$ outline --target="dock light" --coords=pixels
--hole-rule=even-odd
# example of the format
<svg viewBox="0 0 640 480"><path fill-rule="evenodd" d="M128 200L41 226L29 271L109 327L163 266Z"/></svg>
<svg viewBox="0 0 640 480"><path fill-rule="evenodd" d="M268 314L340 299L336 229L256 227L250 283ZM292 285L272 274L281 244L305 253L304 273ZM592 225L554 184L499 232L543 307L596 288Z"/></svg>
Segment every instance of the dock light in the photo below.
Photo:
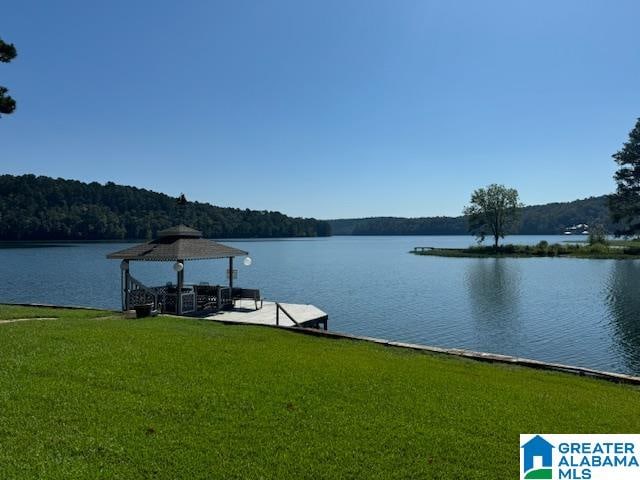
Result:
<svg viewBox="0 0 640 480"><path fill-rule="evenodd" d="M122 262L121 260L120 268L122 271L126 271L129 270L129 265L127 261L123 260Z"/></svg>
<svg viewBox="0 0 640 480"><path fill-rule="evenodd" d="M251 266L252 262L252 260L248 255L244 260L243 262L246 267Z"/></svg>
<svg viewBox="0 0 640 480"><path fill-rule="evenodd" d="M179 262L175 262L173 266L174 271L179 272L181 272L184 268L184 267L183 263Z"/></svg>

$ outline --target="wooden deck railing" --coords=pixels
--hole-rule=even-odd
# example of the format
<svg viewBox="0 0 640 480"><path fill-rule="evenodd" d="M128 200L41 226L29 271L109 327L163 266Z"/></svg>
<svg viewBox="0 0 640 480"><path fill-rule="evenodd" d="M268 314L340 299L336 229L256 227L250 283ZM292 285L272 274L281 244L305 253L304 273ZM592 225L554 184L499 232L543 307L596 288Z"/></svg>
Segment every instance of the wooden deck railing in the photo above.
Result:
<svg viewBox="0 0 640 480"><path fill-rule="evenodd" d="M158 309L158 290L153 288L148 287L141 282L130 275L128 277L128 285L125 285L127 303L126 308L128 309L132 308L136 305L147 303L153 303L153 308Z"/></svg>
<svg viewBox="0 0 640 480"><path fill-rule="evenodd" d="M293 322L295 326L300 327L300 324L293 318L291 314L288 313L286 309L284 309L277 301L276 303L276 325L280 326L279 318L279 314L280 310Z"/></svg>

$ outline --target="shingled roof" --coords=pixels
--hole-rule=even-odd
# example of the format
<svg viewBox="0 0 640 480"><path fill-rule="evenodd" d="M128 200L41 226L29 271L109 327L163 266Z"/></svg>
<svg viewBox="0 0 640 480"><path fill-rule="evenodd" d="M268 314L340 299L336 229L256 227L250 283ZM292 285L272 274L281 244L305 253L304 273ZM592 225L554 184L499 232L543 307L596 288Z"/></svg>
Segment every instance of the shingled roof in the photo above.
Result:
<svg viewBox="0 0 640 480"><path fill-rule="evenodd" d="M202 233L183 224L158 232L159 238L146 243L141 244L106 255L108 259L156 261L169 261L225 258L248 255L248 252L238 249L210 240L202 238Z"/></svg>

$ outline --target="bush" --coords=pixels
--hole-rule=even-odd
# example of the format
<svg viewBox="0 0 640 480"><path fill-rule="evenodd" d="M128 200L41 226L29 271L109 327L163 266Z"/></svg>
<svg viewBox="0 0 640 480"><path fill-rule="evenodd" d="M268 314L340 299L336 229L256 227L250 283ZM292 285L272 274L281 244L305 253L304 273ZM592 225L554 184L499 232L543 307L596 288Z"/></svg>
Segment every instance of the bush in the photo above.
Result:
<svg viewBox="0 0 640 480"><path fill-rule="evenodd" d="M548 252L550 256L558 256L563 250L563 246L557 243L553 243L555 244L550 245L548 249Z"/></svg>
<svg viewBox="0 0 640 480"><path fill-rule="evenodd" d="M543 250L547 250L549 245L549 243L545 240L541 240L536 246L537 249Z"/></svg>
<svg viewBox="0 0 640 480"><path fill-rule="evenodd" d="M593 243L595 244L591 244L588 248L589 253L603 254L608 253L609 249L607 245L600 243Z"/></svg>
<svg viewBox="0 0 640 480"><path fill-rule="evenodd" d="M607 233L602 225L596 225L590 229L588 241L590 246L599 245L608 245L607 237Z"/></svg>
<svg viewBox="0 0 640 480"><path fill-rule="evenodd" d="M503 246L502 246L501 250L503 254L504 253L512 254L516 253L516 246L512 244L508 244Z"/></svg>

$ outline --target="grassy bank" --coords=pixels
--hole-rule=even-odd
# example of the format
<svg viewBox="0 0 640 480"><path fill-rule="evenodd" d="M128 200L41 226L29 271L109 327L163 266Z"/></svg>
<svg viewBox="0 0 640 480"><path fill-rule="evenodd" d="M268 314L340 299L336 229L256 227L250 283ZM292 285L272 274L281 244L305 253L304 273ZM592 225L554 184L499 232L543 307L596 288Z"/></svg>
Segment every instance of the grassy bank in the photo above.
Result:
<svg viewBox="0 0 640 480"><path fill-rule="evenodd" d="M640 239L633 238L631 239L617 239L607 239L606 243L610 246L618 247L631 248L640 248ZM566 240L564 242L570 243L585 244L589 244L588 240Z"/></svg>
<svg viewBox="0 0 640 480"><path fill-rule="evenodd" d="M57 317L57 320L34 320L0 324L0 478L188 478L192 479L231 478L427 478L456 479L517 478L520 432L596 433L635 432L640 431L640 389L574 376L478 362L379 346L362 342L317 338L269 328L224 325L198 320L163 317L129 321L107 312L9 307L0 307L0 318Z"/></svg>
<svg viewBox="0 0 640 480"><path fill-rule="evenodd" d="M513 257L517 258L538 257L564 257L600 259L640 259L640 246L621 243L607 245L601 244L592 245L575 243L567 244L549 244L544 241L536 245L517 245L509 244L500 246L496 248L492 246L473 246L466 248L427 248L423 250L417 249L411 252L418 255L453 257L469 257L473 258L494 257Z"/></svg>

